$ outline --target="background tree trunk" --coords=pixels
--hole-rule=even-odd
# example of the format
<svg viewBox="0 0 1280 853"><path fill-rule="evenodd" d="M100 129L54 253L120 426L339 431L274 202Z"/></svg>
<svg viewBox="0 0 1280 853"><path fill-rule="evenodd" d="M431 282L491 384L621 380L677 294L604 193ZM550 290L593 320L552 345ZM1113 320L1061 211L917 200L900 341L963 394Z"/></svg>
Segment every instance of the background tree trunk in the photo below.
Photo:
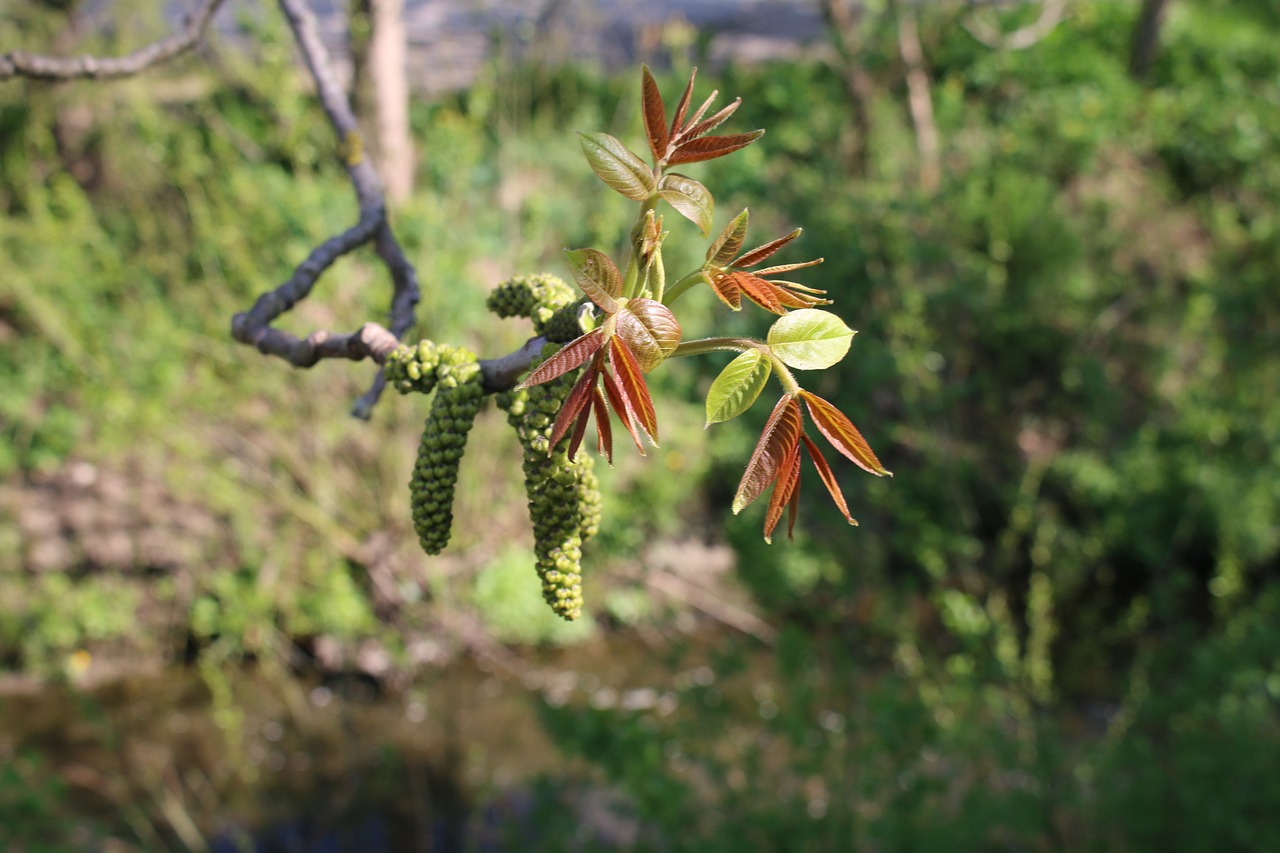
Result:
<svg viewBox="0 0 1280 853"><path fill-rule="evenodd" d="M1131 42L1129 68L1130 75L1136 80L1145 80L1159 48L1159 37L1168 5L1168 0L1144 0L1138 19L1133 31Z"/></svg>
<svg viewBox="0 0 1280 853"><path fill-rule="evenodd" d="M407 75L407 36L403 15L403 0L355 0L353 4L350 39L353 69L352 96L357 112L368 125L370 146L389 201L395 203L405 201L412 192L415 161L409 127L409 91Z"/></svg>

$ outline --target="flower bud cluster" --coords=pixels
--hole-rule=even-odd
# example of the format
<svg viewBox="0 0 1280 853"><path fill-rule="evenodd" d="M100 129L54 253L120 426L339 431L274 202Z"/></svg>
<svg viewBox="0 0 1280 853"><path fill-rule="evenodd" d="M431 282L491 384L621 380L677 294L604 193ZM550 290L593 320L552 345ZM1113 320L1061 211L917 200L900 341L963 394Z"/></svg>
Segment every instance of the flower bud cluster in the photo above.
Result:
<svg viewBox="0 0 1280 853"><path fill-rule="evenodd" d="M576 314L569 312L573 327L561 331L564 337L553 335L548 328L562 311L576 304L578 300L578 293L561 279L551 274L541 274L517 276L500 284L490 293L486 304L491 311L501 317L521 316L530 318L533 322L536 333L556 342L566 342L579 336L582 332L576 325ZM562 317L556 324L558 328L565 325Z"/></svg>
<svg viewBox="0 0 1280 853"><path fill-rule="evenodd" d="M412 515L421 546L429 554L439 554L448 545L453 519L452 506L459 464L463 455L467 436L484 399L483 378L475 354L464 348L433 344L429 355L436 360L430 382L436 386L436 394L422 434L417 459L410 483ZM422 364L425 360L405 359L407 377L410 367ZM410 352L423 353L426 342Z"/></svg>
<svg viewBox="0 0 1280 853"><path fill-rule="evenodd" d="M400 393L429 393L435 388L437 380L437 368L441 365L442 353L454 349L445 345L438 345L427 339L415 345L401 345L389 354L383 368L388 383Z"/></svg>
<svg viewBox="0 0 1280 853"><path fill-rule="evenodd" d="M544 598L556 613L567 620L576 619L582 612L581 545L598 531L600 519L600 497L593 456L582 453L572 462L566 453L567 438L552 450L548 440L556 417L577 378L575 370L561 377L543 384L499 395L499 405L507 410L509 420L517 430L524 452L524 470L529 509L535 536L536 569L541 579ZM548 344L544 357L559 348Z"/></svg>

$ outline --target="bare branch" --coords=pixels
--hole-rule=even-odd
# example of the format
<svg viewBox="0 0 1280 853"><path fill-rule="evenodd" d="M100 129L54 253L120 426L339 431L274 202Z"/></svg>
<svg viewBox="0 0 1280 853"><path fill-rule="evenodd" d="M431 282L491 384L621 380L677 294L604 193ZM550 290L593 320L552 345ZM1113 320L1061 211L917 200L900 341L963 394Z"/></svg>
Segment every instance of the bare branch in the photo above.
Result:
<svg viewBox="0 0 1280 853"><path fill-rule="evenodd" d="M998 24L985 20L977 10L963 22L963 26L976 40L996 50L1021 50L1032 46L1047 37L1065 17L1067 4L1067 0L1043 0L1040 14L1035 22L1012 32L1004 32Z"/></svg>
<svg viewBox="0 0 1280 853"><path fill-rule="evenodd" d="M202 40L212 17L225 0L201 0L201 4L189 17L182 31L121 57L104 57L84 56L73 58L62 58L16 51L0 55L0 80L16 77L46 80L103 79L134 75L152 66L167 62L189 51Z"/></svg>
<svg viewBox="0 0 1280 853"><path fill-rule="evenodd" d="M260 296L250 311L235 315L232 322L233 337L267 354L279 356L295 366L308 368L324 358L371 359L381 364L414 322L414 311L420 292L415 269L404 254L387 221L385 199L379 175L368 158L352 107L336 76L328 52L320 38L315 17L303 0L279 0L279 5L289 24L316 87L317 97L336 134L360 210L358 223L314 249L289 279L274 290ZM269 324L308 295L321 274L339 257L371 241L394 282L388 328L368 322L356 333L342 335L320 330L302 340ZM355 404L352 414L366 419L386 384L380 370L368 391Z"/></svg>

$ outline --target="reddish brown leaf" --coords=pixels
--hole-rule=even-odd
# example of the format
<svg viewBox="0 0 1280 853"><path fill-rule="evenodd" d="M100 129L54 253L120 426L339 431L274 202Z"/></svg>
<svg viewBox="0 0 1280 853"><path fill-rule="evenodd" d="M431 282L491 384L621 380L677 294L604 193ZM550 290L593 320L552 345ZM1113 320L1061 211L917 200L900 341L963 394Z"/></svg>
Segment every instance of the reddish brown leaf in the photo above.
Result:
<svg viewBox="0 0 1280 853"><path fill-rule="evenodd" d="M747 146L764 134L763 129L747 133L719 136L707 136L682 143L668 159L670 165L700 162L721 157Z"/></svg>
<svg viewBox="0 0 1280 853"><path fill-rule="evenodd" d="M570 425L579 414L584 412L584 408L590 399L590 393L598 375L598 368L593 365L583 373L575 384L560 410L552 430L548 452L556 446L568 431Z"/></svg>
<svg viewBox="0 0 1280 853"><path fill-rule="evenodd" d="M630 404L623 396L615 378L607 370L603 375L603 384L610 404L627 430L636 446L642 456L646 455L644 448L636 427L636 418Z"/></svg>
<svg viewBox="0 0 1280 853"><path fill-rule="evenodd" d="M655 300L646 298L636 298L627 301L625 307L617 313L616 333L626 344L644 373L651 371L674 351L681 339L681 329L671 310Z"/></svg>
<svg viewBox="0 0 1280 853"><path fill-rule="evenodd" d="M825 291L819 291L786 281L769 281L774 293L780 303L787 308L806 308L829 304L833 301L814 295L809 295L815 293L825 293Z"/></svg>
<svg viewBox="0 0 1280 853"><path fill-rule="evenodd" d="M814 266L824 262L824 258L818 258L809 261L772 266L762 269L754 271L758 276L770 276L789 272L799 269ZM799 285L794 285L802 290L806 290L813 293L825 293L825 291L821 291ZM739 266L751 266L748 264L740 263Z"/></svg>
<svg viewBox="0 0 1280 853"><path fill-rule="evenodd" d="M600 350L605 342L605 337L602 328L597 328L567 344L532 371L517 387L524 388L544 383L582 365Z"/></svg>
<svg viewBox="0 0 1280 853"><path fill-rule="evenodd" d="M778 474L766 512L764 524L764 536L767 543L771 544L773 532L782 515L783 511L798 493L798 485L800 469L800 457L798 442L791 446L778 468Z"/></svg>
<svg viewBox="0 0 1280 853"><path fill-rule="evenodd" d="M567 453L569 460L573 461L580 446L586 431L592 410L588 404L581 412L576 420Z"/></svg>
<svg viewBox="0 0 1280 853"><path fill-rule="evenodd" d="M802 435L802 440L809 453L822 481L828 490L834 503L851 525L859 524L851 515L841 490L832 470L817 446L807 435Z"/></svg>
<svg viewBox="0 0 1280 853"><path fill-rule="evenodd" d="M750 273L738 271L729 274L726 278L731 278L736 286L741 289L742 293L762 308L776 314L781 315L786 313L786 309L780 299L776 288L773 283L757 277Z"/></svg>
<svg viewBox="0 0 1280 853"><path fill-rule="evenodd" d="M747 268L760 263L770 257L786 245L801 235L803 229L797 228L792 232L782 237L754 249L737 259L734 265L739 268Z"/></svg>
<svg viewBox="0 0 1280 853"><path fill-rule="evenodd" d="M611 423L606 402L600 391L596 387L592 399L592 403L597 427L598 451L605 456L611 466L613 457L612 432Z"/></svg>
<svg viewBox="0 0 1280 853"><path fill-rule="evenodd" d="M766 487L777 478L781 462L798 442L803 428L801 408L795 398L785 394L776 406L767 422L738 487L731 509L736 514L759 497Z"/></svg>
<svg viewBox="0 0 1280 853"><path fill-rule="evenodd" d="M683 135L690 140L697 138L721 125L737 110L741 103L740 97L720 110L709 118L690 127Z"/></svg>
<svg viewBox="0 0 1280 853"><path fill-rule="evenodd" d="M801 391L809 412L818 429L837 450L863 469L878 476L892 475L879 461L867 442L848 418L829 402L808 391Z"/></svg>
<svg viewBox="0 0 1280 853"><path fill-rule="evenodd" d="M565 254L576 282L586 295L605 313L612 314L618 310L617 299L621 297L623 288L623 277L612 260L604 253L592 248L575 250L566 250Z"/></svg>
<svg viewBox="0 0 1280 853"><path fill-rule="evenodd" d="M642 66L642 109L649 145L656 161L660 161L665 155L669 140L669 133L666 122L665 110L659 89L647 66Z"/></svg>
<svg viewBox="0 0 1280 853"><path fill-rule="evenodd" d="M680 129L690 102L691 98L697 71L696 67L693 68L688 82L679 102L672 120L670 129L669 138L676 136Z"/></svg>
<svg viewBox="0 0 1280 853"><path fill-rule="evenodd" d="M794 530L798 515L800 489L794 489L789 504L787 540L794 540Z"/></svg>
<svg viewBox="0 0 1280 853"><path fill-rule="evenodd" d="M710 273L704 272L703 278L721 300L730 308L735 311L741 311L741 290L728 274L723 274L713 277Z"/></svg>
<svg viewBox="0 0 1280 853"><path fill-rule="evenodd" d="M629 410L635 417L638 424L646 433L654 445L658 445L658 434L655 408L647 388L640 366L627 345L619 337L613 337L611 341L609 356L612 372L618 381L618 389L623 397L627 401Z"/></svg>
<svg viewBox="0 0 1280 853"><path fill-rule="evenodd" d="M677 137L679 141L687 141L692 138L689 132L691 128L699 123L706 112L714 102L718 96L718 90L713 90L678 134L673 134L673 137Z"/></svg>

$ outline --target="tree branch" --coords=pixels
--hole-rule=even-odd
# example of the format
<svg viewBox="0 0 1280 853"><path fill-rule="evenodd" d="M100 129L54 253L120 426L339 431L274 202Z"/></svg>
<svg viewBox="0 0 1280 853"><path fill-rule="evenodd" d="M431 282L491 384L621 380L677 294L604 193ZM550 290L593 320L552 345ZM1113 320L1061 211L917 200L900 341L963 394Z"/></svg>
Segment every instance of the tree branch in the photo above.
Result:
<svg viewBox="0 0 1280 853"><path fill-rule="evenodd" d="M1032 46L1047 37L1065 17L1067 0L1043 0L1040 14L1035 22L1012 32L1005 32L996 24L983 20L976 11L962 23L966 30L978 41L996 50L1021 50Z"/></svg>
<svg viewBox="0 0 1280 853"><path fill-rule="evenodd" d="M0 80L17 77L45 80L102 79L133 75L145 69L171 60L189 51L202 40L212 17L225 0L201 0L201 4L189 17L182 32L148 45L122 57L105 57L84 56L73 58L62 58L16 51L0 55Z"/></svg>

